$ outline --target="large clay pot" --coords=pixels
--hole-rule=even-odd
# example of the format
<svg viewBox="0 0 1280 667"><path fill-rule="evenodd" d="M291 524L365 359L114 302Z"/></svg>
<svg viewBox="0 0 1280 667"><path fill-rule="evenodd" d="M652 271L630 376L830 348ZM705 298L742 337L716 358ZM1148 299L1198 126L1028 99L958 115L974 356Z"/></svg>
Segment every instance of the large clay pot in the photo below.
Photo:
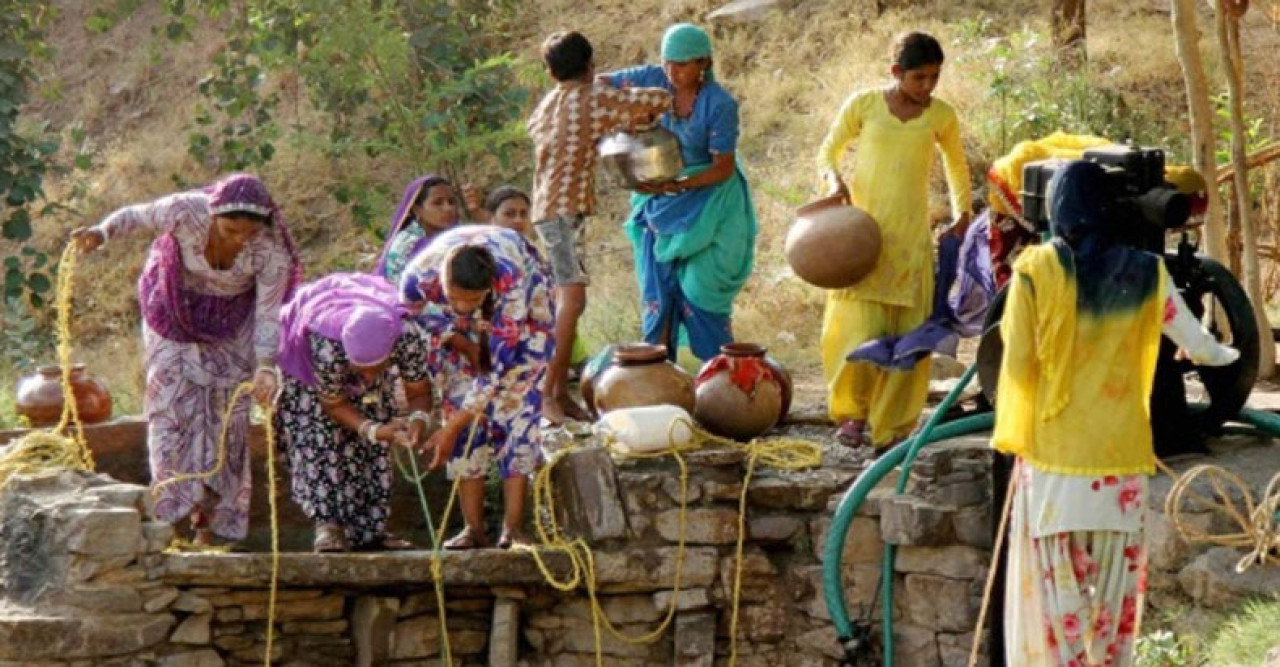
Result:
<svg viewBox="0 0 1280 667"><path fill-rule="evenodd" d="M34 428L58 424L63 408L63 396L61 382L61 367L51 365L39 367L35 373L21 379L17 385L16 410L19 415L25 416ZM84 364L73 364L70 373L70 384L80 419L85 424L102 422L110 418L112 410L112 399L105 385L86 373Z"/></svg>
<svg viewBox="0 0 1280 667"><path fill-rule="evenodd" d="M601 414L620 408L669 404L679 406L692 413L695 405L694 378L687 372L667 360L666 346L645 344L620 345L614 353L615 365L604 370L594 382L594 407Z"/></svg>
<svg viewBox="0 0 1280 667"><path fill-rule="evenodd" d="M713 433L741 440L748 440L765 432L774 426L783 416L784 380L766 360L766 349L760 345L749 343L731 343L721 347L721 354L707 362L699 373L695 384L697 401L694 415L698 422Z"/></svg>
<svg viewBox="0 0 1280 667"><path fill-rule="evenodd" d="M615 343L603 348L589 358L583 366L579 382L579 390L588 409L595 413L595 385L601 374L616 363L615 354L618 347Z"/></svg>
<svg viewBox="0 0 1280 667"><path fill-rule="evenodd" d="M797 210L797 219L791 227L786 238L784 252L788 263L797 276L816 286L829 289L841 289L853 286L873 270L880 254L881 238L879 227L867 212L848 203L843 195L834 195L813 202Z"/></svg>

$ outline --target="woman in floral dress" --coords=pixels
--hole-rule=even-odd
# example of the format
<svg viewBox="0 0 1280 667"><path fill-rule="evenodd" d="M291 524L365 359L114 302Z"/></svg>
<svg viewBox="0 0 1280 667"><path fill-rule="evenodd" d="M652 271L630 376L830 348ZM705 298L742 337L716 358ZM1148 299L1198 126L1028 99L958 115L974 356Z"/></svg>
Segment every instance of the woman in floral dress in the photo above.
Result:
<svg viewBox="0 0 1280 667"><path fill-rule="evenodd" d="M254 176L236 173L205 189L174 194L153 202L119 209L94 227L75 230L72 235L83 252L92 251L109 239L143 230L156 236L139 284L146 377L144 401L153 485L171 477L212 471L217 465L220 434L231 394L238 385L253 378L255 399L268 404L279 385L274 367L280 307L300 278L299 260L284 220L262 182ZM247 535L251 484L248 443L249 405L240 402L233 411L227 430L225 463L217 475L163 486L154 505L157 517L173 523L190 516L195 543L208 546L216 536L236 541Z"/></svg>
<svg viewBox="0 0 1280 667"><path fill-rule="evenodd" d="M460 495L466 527L446 544L446 548L463 549L489 546L483 520L484 477L495 464L503 481L504 496L503 533L498 546L526 542L520 527L528 479L542 462L539 425L542 402L541 383L553 346L554 311L551 296L551 280L529 241L515 231L488 225L472 225L444 232L406 266L400 288L401 298L422 313L419 318L431 340L428 364L432 379L442 392L445 423L428 444L435 449L433 468L447 466L450 479L461 476Z"/></svg>
<svg viewBox="0 0 1280 667"><path fill-rule="evenodd" d="M354 549L411 549L411 544L386 532L392 476L388 447L397 444L413 446L425 443L432 394L426 371L427 340L398 300L395 287L379 277L363 274L334 274L305 285L282 311L279 362L285 378L276 413L277 427L291 468L293 497L316 526L315 551L338 552ZM402 382L410 413L407 420L395 416L396 383Z"/></svg>
<svg viewBox="0 0 1280 667"><path fill-rule="evenodd" d="M1141 224L1117 219L1106 201L1107 183L1102 168L1091 162L1073 162L1060 169L1049 186L1053 241L1026 249L1014 265L1001 331L1005 341L992 446L1016 456L1005 611L1007 662L1012 665L1130 665L1145 592L1147 556L1143 532L1148 480L1155 463L1148 405L1162 331L1200 365L1224 365L1236 360L1239 352L1218 344L1187 310L1159 257L1117 243L1107 232L1120 224Z"/></svg>

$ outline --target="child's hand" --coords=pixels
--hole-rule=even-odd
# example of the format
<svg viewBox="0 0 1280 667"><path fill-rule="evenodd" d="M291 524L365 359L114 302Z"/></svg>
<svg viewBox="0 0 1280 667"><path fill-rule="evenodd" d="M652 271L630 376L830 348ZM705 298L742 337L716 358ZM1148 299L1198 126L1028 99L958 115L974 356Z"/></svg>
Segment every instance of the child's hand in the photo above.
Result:
<svg viewBox="0 0 1280 667"><path fill-rule="evenodd" d="M82 227L76 229L71 232L70 237L77 244L79 252L86 254L92 252L102 245L105 241L105 236L103 232L97 229L86 227Z"/></svg>
<svg viewBox="0 0 1280 667"><path fill-rule="evenodd" d="M461 190L464 204L473 221L478 222L488 222L490 217L487 211L484 207L484 195L480 188L471 183L466 183L461 186Z"/></svg>

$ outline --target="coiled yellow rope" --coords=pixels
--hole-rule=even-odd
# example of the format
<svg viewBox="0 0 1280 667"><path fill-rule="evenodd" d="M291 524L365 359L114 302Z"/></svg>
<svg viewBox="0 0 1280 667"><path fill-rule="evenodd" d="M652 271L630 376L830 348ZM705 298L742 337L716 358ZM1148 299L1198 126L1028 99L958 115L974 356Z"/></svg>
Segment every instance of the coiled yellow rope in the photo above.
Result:
<svg viewBox="0 0 1280 667"><path fill-rule="evenodd" d="M1158 461L1160 468L1175 481L1165 501L1164 511L1179 536L1189 543L1200 543L1248 549L1247 553L1236 563L1236 572L1243 572L1254 565L1280 561L1275 552L1280 551L1280 473L1272 477L1260 500L1256 502L1249 485L1243 479L1220 466L1209 464L1196 465L1181 476ZM1205 509L1222 512L1233 520L1240 531L1217 535L1206 531L1183 519L1183 510L1189 499L1194 499ZM1191 488L1192 484L1200 477L1207 478L1215 496L1211 498ZM1232 486L1238 491L1243 503L1243 507L1237 505L1230 492Z"/></svg>
<svg viewBox="0 0 1280 667"><path fill-rule="evenodd" d="M57 346L56 350L61 371L63 406L58 424L47 430L32 431L12 442L0 451L0 489L4 488L13 475L60 469L91 471L95 469L93 457L86 442L70 382L71 360L71 344L70 317L73 293L72 288L78 252L76 243L72 242L65 246L60 260L55 294ZM65 434L70 425L75 427L73 436Z"/></svg>
<svg viewBox="0 0 1280 667"><path fill-rule="evenodd" d="M732 595L730 666L737 663L737 625L741 586L742 555L746 530L746 504L750 481L757 463L779 468L796 469L820 466L822 458L821 448L817 443L791 438L758 439L744 444L708 433L689 421L681 419L672 423L668 430L668 448L652 452L637 453L618 447L616 440L605 438L604 447L614 455L627 458L659 458L673 455L680 468L680 498L676 560L670 599L665 617L655 629L643 635L632 636L622 633L608 618L597 597L594 554L583 538L568 539L558 524L551 477L555 465L566 455L578 447L571 446L555 454L537 474L534 481L535 524L541 543L538 547L519 547L532 555L548 584L561 591L571 591L584 581L591 607L597 667L603 666L601 626L621 642L632 644L647 644L656 641L674 620L682 578L686 547L688 468L683 453L711 446L731 447L743 450L747 458L747 466L739 499L738 532L735 554L735 571ZM562 582L551 572L539 554L542 550L567 554L572 567L571 575ZM676 445L671 433L678 427L688 427L694 438L686 445Z"/></svg>

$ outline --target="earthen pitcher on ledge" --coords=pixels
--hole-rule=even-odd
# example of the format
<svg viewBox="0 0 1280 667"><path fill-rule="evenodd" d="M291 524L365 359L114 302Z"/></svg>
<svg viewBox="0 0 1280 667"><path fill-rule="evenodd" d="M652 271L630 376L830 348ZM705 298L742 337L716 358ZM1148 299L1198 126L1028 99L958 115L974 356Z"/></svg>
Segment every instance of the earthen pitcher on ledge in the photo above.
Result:
<svg viewBox="0 0 1280 667"><path fill-rule="evenodd" d="M54 365L39 366L36 372L19 380L16 395L16 412L26 418L33 427L42 427L56 425L60 419L64 405L61 367ZM112 401L109 391L101 381L86 373L84 364L73 364L70 373L70 382L79 418L85 425L109 420L112 412Z"/></svg>
<svg viewBox="0 0 1280 667"><path fill-rule="evenodd" d="M766 348L755 343L732 343L721 346L721 354L707 362L699 373L696 382L696 408L694 414L698 422L713 433L741 440L748 440L762 434L777 424L785 414L790 402L791 379L777 362L766 357Z"/></svg>
<svg viewBox="0 0 1280 667"><path fill-rule="evenodd" d="M638 343L619 346L614 355L615 364L601 373L594 383L594 396L595 408L601 414L620 408L667 404L679 406L692 413L695 407L694 380L690 374L669 361L666 346Z"/></svg>

